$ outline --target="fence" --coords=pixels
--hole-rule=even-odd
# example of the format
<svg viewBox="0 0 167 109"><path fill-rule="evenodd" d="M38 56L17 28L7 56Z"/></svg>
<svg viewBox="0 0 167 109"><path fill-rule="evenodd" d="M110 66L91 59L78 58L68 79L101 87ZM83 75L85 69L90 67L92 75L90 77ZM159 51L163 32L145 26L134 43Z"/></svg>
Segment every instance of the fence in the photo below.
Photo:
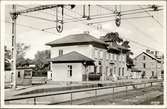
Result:
<svg viewBox="0 0 167 109"><path fill-rule="evenodd" d="M9 101L20 100L33 98L33 104L36 105L37 103L37 98L42 97L57 95L69 94L70 96L70 103L72 106L73 102L73 95L74 93L85 92L90 91L94 91L94 96L92 97L96 97L98 96L97 92L99 91L97 90L108 89L112 89L112 93L114 96L115 90L115 89L121 87L125 87L125 91L124 91L127 96L128 86L133 86L133 88L137 88L135 87L139 85L141 86L142 84L144 89L148 83L151 86L153 86L154 83L160 83L162 87L163 85L163 81L159 80L160 81L157 81L143 82L137 83L131 83L124 85L126 84L121 85L111 86L104 86L103 88L103 86L91 88L81 89L69 90L60 92L48 93L41 94L29 95L18 96L10 98L5 99L5 102Z"/></svg>

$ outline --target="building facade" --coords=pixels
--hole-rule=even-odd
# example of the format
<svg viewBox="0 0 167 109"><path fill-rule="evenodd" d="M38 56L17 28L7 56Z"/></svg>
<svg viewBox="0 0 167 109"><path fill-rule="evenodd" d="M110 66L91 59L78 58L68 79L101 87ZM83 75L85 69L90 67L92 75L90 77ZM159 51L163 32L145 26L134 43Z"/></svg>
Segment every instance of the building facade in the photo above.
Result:
<svg viewBox="0 0 167 109"><path fill-rule="evenodd" d="M76 34L74 35L70 35L54 41L47 43L47 45L51 46L51 63L50 61L51 66L51 70L52 74L48 74L53 76L51 77L54 77L54 75L61 75L61 78L57 79L56 78L52 78L52 80L59 81L69 81L67 80L74 81L78 81L89 80L87 79L82 79L84 78L83 74L87 75L92 72L94 72L98 74L101 74L101 80L109 80L113 79L117 80L118 79L127 78L128 74L127 75L126 58L126 53L122 52L113 52L112 48L110 51L109 51L105 42L92 36L88 34ZM62 60L57 59L60 57L67 54L72 54L70 53L74 51L92 60L91 63L93 60L93 65L88 65L83 68L84 61L79 59L80 63L75 61L74 56L71 56L71 59L66 57L66 61L63 61L63 57ZM71 77L71 79L67 79L65 74L68 73L69 68L68 67L70 64L72 67L72 72L77 72L74 74L75 76L76 77ZM77 75L76 73L81 73L82 75ZM60 69L62 71L57 71L56 69ZM79 66L76 69L75 66Z"/></svg>
<svg viewBox="0 0 167 109"><path fill-rule="evenodd" d="M155 53L148 50L145 52L143 52L134 58L134 68L138 69L142 72L141 74L141 78L156 78L161 79L163 76L163 59L160 55L158 58L158 55L157 57Z"/></svg>

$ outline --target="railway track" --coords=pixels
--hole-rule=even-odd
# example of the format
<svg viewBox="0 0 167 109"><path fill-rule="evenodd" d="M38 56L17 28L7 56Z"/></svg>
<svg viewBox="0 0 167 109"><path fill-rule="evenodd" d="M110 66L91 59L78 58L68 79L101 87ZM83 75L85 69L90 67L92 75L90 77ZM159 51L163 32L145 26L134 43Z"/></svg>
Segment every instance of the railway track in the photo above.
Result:
<svg viewBox="0 0 167 109"><path fill-rule="evenodd" d="M156 86L152 86L151 88L151 86L144 88L139 88L126 91L128 92L122 91L108 94L96 96L97 97L90 97L74 100L72 101L73 105L109 105L118 104L125 105L136 104L140 104L144 102L145 102L145 100L155 99L153 98L163 95L163 91L162 93L163 88L161 86L157 85ZM55 103L49 104L52 105L68 105L72 102L69 101L65 101L67 102Z"/></svg>

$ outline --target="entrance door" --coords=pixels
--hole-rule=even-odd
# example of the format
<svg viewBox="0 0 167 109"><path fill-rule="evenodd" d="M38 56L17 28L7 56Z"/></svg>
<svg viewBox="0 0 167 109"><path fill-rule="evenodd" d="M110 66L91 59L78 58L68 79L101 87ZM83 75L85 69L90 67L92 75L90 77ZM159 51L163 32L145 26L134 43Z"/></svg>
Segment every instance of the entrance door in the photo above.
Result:
<svg viewBox="0 0 167 109"><path fill-rule="evenodd" d="M72 81L72 79L71 79L73 74L72 73L72 65L67 65L67 81Z"/></svg>

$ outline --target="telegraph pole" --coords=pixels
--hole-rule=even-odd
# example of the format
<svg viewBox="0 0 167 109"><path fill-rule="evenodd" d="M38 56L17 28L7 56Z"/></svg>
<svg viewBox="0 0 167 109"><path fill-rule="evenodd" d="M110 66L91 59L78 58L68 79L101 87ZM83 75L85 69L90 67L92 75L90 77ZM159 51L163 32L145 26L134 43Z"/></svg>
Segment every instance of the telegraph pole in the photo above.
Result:
<svg viewBox="0 0 167 109"><path fill-rule="evenodd" d="M12 86L15 90L16 86L16 20L18 15L14 12L16 12L16 6L14 5L13 4L12 9L13 13L10 14L12 19L12 51L11 62L12 76L12 80L13 86Z"/></svg>

